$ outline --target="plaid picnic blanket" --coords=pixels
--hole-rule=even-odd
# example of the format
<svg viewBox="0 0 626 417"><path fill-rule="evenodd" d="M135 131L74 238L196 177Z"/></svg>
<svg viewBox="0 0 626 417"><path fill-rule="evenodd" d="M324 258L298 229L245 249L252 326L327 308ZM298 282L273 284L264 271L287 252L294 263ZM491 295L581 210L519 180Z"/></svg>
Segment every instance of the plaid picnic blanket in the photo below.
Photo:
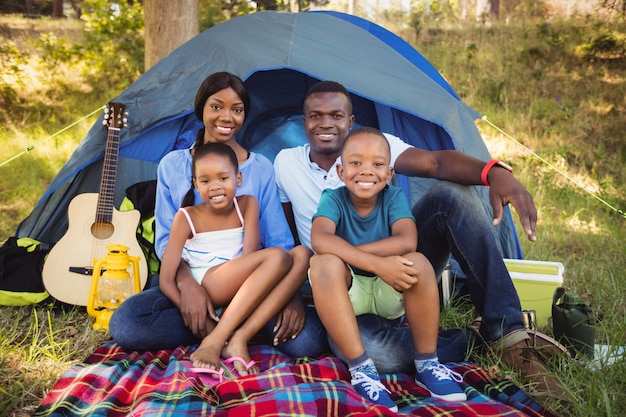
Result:
<svg viewBox="0 0 626 417"><path fill-rule="evenodd" d="M455 371L464 376L464 385L468 400L464 402L447 402L434 399L414 383L411 374L384 374L382 379L400 409L397 415L383 407L374 406L357 393L349 383L349 374L344 364L333 356L295 359L284 355L270 346L258 345L249 347L251 355L263 371L256 375L225 381L212 387L205 386L197 375L187 369L189 355L196 347L182 347L154 352L127 352L111 341L101 346L82 363L74 366L64 373L47 395L33 415L38 416L245 416L357 416L361 417L394 415L409 416L552 416L522 390L509 381L492 381L486 370L472 363L447 364Z"/></svg>

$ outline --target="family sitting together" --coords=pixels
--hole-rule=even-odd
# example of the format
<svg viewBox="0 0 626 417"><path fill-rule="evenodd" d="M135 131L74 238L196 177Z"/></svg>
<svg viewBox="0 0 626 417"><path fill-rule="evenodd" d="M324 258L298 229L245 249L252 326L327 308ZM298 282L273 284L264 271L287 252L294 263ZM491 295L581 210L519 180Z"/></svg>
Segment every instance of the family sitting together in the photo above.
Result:
<svg viewBox="0 0 626 417"><path fill-rule="evenodd" d="M250 98L241 78L223 71L205 78L195 98L195 114L203 123L192 149L173 150L158 164L155 249L162 261L158 284L126 300L113 314L109 326L113 339L126 350L156 350L199 344L189 357L194 366L221 377L221 362L230 363L239 376L260 372L248 351L248 343L261 338L291 357L316 356L331 352L347 364L354 388L372 402L397 410L378 373L414 372L416 382L434 397L449 401L466 401L461 376L441 363L464 360L445 349L446 339L438 332L440 306L437 280L452 254L467 277L468 293L481 321L477 336L489 352L499 354L502 362L517 371L535 387L535 396L561 397L562 388L530 344L521 311L520 301L501 256L492 228L501 222L505 205L512 203L530 240L535 240L536 210L531 196L504 164L481 161L456 151L427 151L410 146L399 138L366 126L352 130L355 121L349 92L338 82L322 81L309 88L302 107L307 145L281 150L272 164L266 157L243 148L235 139L250 108ZM390 184L394 173L440 180L411 208L402 190ZM468 185L488 185L494 219L487 218L481 202ZM301 290L309 287L313 302Z"/></svg>

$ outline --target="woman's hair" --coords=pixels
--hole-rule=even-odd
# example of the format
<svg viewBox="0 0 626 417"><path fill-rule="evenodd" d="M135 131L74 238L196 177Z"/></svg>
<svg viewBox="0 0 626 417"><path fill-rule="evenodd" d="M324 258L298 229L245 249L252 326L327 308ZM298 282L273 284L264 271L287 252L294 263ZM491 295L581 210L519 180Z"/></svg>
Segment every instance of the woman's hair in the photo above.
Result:
<svg viewBox="0 0 626 417"><path fill-rule="evenodd" d="M250 109L250 96L242 80L237 75L227 72L217 72L208 76L201 84L196 94L194 106L195 114L200 121L203 121L203 113L205 104L209 97L224 89L231 88L237 93L243 102L244 106L244 116L247 115ZM204 142L205 127L202 127L197 134L194 147L196 148Z"/></svg>
<svg viewBox="0 0 626 417"><path fill-rule="evenodd" d="M229 146L223 143L217 142L209 142L195 147L192 162L192 184L190 189L186 194L182 202L181 207L185 207L194 205L195 199L193 180L196 176L196 162L207 155L212 154L227 158L231 163L235 172L238 172L238 162L237 157L233 149Z"/></svg>

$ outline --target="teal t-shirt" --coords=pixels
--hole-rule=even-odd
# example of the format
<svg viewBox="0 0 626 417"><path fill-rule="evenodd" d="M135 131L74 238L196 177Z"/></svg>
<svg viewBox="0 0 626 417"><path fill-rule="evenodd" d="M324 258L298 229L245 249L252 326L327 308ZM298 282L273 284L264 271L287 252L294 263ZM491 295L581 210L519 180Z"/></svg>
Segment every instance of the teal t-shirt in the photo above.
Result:
<svg viewBox="0 0 626 417"><path fill-rule="evenodd" d="M345 186L334 189L325 189L322 193L314 219L319 216L327 217L336 224L335 234L355 246L361 244L380 240L391 236L391 226L397 221L403 218L410 218L414 220L406 197L400 188L388 184L378 195L376 207L366 216L359 215L350 201L349 192Z"/></svg>

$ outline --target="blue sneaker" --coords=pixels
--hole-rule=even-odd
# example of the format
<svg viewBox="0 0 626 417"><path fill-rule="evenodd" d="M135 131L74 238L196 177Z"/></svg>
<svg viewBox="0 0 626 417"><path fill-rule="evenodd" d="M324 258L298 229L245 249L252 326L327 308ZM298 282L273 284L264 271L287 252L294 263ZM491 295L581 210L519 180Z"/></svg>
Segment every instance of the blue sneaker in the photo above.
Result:
<svg viewBox="0 0 626 417"><path fill-rule="evenodd" d="M458 383L464 381L461 375L451 370L442 364L433 362L433 364L425 367L422 371L417 373L415 381L417 385L425 389L430 393L432 397L448 401L465 401L468 399Z"/></svg>
<svg viewBox="0 0 626 417"><path fill-rule="evenodd" d="M374 367L370 366L366 366L353 374L351 382L356 391L376 405L381 405L386 407L393 412L398 412L398 407L389 396L389 392L381 382L378 374Z"/></svg>

